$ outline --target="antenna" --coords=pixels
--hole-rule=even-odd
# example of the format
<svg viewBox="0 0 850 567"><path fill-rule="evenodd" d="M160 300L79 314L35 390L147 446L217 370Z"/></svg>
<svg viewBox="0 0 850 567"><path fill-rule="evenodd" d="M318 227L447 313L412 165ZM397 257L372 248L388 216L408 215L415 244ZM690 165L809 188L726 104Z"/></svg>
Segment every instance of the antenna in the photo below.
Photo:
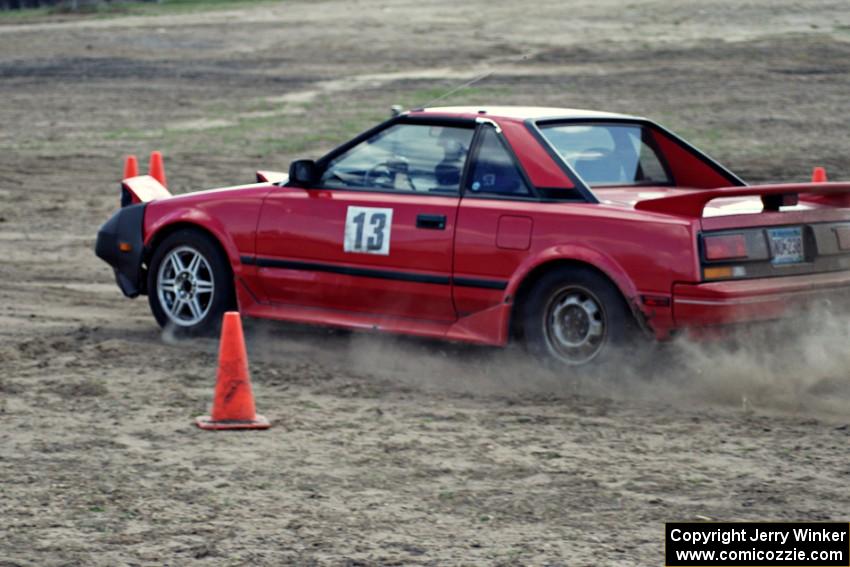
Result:
<svg viewBox="0 0 850 567"><path fill-rule="evenodd" d="M492 70L467 81L453 88L441 95L417 107L419 109L425 108L465 88L467 88L485 79L494 74Z"/></svg>
<svg viewBox="0 0 850 567"><path fill-rule="evenodd" d="M463 89L471 86L489 77L495 73L495 70L490 70L453 88L436 98L430 100L426 103L413 108L419 110L423 109ZM522 62L526 61L536 53L530 52L517 57L508 58L503 60L503 63L516 62ZM393 105L391 110L392 116L396 116L402 112L402 105Z"/></svg>

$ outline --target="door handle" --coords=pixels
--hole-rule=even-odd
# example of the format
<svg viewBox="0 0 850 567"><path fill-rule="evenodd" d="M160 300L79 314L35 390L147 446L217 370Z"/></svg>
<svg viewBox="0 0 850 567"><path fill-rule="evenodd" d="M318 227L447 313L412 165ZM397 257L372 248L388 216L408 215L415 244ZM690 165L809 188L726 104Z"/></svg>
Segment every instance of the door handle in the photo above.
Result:
<svg viewBox="0 0 850 567"><path fill-rule="evenodd" d="M416 228L439 230L444 230L446 226L446 215L439 215L419 214L416 218Z"/></svg>

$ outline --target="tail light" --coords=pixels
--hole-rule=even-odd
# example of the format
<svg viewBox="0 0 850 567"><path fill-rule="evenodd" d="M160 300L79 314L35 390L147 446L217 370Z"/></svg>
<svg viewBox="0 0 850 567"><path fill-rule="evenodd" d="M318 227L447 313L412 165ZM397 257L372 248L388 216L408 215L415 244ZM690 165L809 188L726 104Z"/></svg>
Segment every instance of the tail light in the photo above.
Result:
<svg viewBox="0 0 850 567"><path fill-rule="evenodd" d="M734 278L742 278L748 276L747 271L745 266L742 266L715 266L705 267L703 270L703 275L705 280L727 279Z"/></svg>
<svg viewBox="0 0 850 567"><path fill-rule="evenodd" d="M747 246L747 240L745 234L724 234L724 235L705 236L703 242L704 243L705 259L711 261L741 259L745 259L749 257Z"/></svg>
<svg viewBox="0 0 850 567"><path fill-rule="evenodd" d="M758 260L765 260L769 258L769 252L761 229L750 229L738 232L729 232L717 234L706 234L702 236L702 273L704 281L745 278L753 276L747 266L752 262Z"/></svg>

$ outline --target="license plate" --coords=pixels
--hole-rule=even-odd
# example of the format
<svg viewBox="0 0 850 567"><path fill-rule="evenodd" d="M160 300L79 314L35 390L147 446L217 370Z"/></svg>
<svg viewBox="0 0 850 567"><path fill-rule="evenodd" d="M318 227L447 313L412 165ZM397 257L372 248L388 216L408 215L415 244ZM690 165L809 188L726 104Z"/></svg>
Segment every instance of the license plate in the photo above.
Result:
<svg viewBox="0 0 850 567"><path fill-rule="evenodd" d="M803 262L805 257L803 248L802 227L794 227L788 228L768 229L768 233L772 257L772 263L778 265L790 264Z"/></svg>

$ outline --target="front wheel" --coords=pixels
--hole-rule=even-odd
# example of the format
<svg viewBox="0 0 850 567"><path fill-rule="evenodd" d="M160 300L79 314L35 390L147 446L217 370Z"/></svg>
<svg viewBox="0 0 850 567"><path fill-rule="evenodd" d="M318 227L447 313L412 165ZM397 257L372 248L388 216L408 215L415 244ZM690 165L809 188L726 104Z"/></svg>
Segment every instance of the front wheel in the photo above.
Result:
<svg viewBox="0 0 850 567"><path fill-rule="evenodd" d="M533 285L522 308L522 318L527 349L532 353L558 365L577 366L606 361L614 349L628 345L635 336L636 325L625 301L619 291L608 279L587 267L565 267L556 269L544 275Z"/></svg>
<svg viewBox="0 0 850 567"><path fill-rule="evenodd" d="M170 235L156 248L150 263L148 273L148 295L151 311L161 327L171 326L178 334L193 335L213 333L218 327L223 313L232 305L233 287L231 272L226 259L214 241L208 236L196 230L184 229Z"/></svg>

